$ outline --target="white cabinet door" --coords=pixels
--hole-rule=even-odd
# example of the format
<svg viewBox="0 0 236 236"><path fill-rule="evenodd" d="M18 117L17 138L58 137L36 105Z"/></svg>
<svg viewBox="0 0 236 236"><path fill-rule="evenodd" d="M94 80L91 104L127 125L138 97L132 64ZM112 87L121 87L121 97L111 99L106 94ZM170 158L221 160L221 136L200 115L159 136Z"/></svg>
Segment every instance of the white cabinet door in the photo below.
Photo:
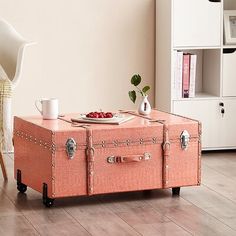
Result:
<svg viewBox="0 0 236 236"><path fill-rule="evenodd" d="M220 132L219 134L220 142L220 146L222 147L229 148L236 147L236 99L224 99L222 102L224 103L224 107L225 111L222 121L219 127L218 127Z"/></svg>
<svg viewBox="0 0 236 236"><path fill-rule="evenodd" d="M236 72L235 68L236 64L236 50L234 49L224 49L223 52L223 80L223 96L236 96Z"/></svg>
<svg viewBox="0 0 236 236"><path fill-rule="evenodd" d="M175 101L174 104L174 113L198 120L202 123L202 147L203 149L212 148L217 148L221 146L221 131L219 128L222 118L220 111L219 102L218 100L210 100L208 101L204 100L202 101Z"/></svg>
<svg viewBox="0 0 236 236"><path fill-rule="evenodd" d="M174 47L199 46L220 46L221 40L221 13L222 1L218 0L173 0L173 33Z"/></svg>

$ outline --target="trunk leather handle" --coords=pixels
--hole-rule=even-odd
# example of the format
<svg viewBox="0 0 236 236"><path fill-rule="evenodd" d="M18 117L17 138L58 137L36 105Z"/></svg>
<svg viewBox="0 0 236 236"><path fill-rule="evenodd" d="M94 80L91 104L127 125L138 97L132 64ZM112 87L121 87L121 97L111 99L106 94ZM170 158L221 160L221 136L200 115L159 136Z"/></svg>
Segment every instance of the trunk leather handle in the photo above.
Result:
<svg viewBox="0 0 236 236"><path fill-rule="evenodd" d="M150 159L151 159L151 154L149 153L145 153L141 155L134 155L118 156L110 156L107 158L107 162L110 164L121 163L128 163L137 162L146 161Z"/></svg>

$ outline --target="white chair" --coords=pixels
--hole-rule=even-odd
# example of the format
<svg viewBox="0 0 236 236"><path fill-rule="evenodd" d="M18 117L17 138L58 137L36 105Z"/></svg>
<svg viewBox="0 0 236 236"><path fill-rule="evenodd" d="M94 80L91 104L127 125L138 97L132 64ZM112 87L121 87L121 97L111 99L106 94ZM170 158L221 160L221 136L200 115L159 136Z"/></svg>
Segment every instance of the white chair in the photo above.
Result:
<svg viewBox="0 0 236 236"><path fill-rule="evenodd" d="M9 78L12 82L12 85L13 89L16 87L19 82L20 81L24 57L24 53L27 46L34 44L25 40L11 25L3 19L0 18L0 63L4 69ZM7 180L7 174L2 154L0 149L0 162L4 179ZM9 111L11 111L11 104L9 101ZM11 112L9 112L9 119L11 119Z"/></svg>

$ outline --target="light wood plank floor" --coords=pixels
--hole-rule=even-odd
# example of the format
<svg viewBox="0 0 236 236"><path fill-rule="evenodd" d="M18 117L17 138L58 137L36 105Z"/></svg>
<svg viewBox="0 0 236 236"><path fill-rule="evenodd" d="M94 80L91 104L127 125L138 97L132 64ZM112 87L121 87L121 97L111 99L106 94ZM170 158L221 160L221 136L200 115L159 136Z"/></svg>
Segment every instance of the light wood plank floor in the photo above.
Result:
<svg viewBox="0 0 236 236"><path fill-rule="evenodd" d="M56 200L54 207L50 209L45 208L42 203L40 194L28 188L27 194L19 194L16 189L16 183L13 177L13 157L5 156L9 178L8 182L4 182L0 171L0 236L17 235L73 235L85 236L89 235L100 236L144 235L149 236L167 235L174 236L196 235L211 236L224 236L236 235L236 152L221 152L219 153L207 153L203 154L202 163L202 185L199 187L191 187L181 188L181 197L171 197L171 190L154 190L149 193L140 192L104 195L100 196L60 199Z"/></svg>

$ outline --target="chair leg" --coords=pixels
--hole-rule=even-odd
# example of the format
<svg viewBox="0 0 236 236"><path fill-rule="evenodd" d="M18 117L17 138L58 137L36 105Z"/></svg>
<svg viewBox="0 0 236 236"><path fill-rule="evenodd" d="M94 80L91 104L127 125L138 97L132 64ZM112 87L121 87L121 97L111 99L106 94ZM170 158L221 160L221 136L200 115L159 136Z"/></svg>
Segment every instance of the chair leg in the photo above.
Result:
<svg viewBox="0 0 236 236"><path fill-rule="evenodd" d="M8 179L7 174L6 168L4 162L2 153L0 151L0 162L2 170L2 173L5 181L6 180Z"/></svg>

